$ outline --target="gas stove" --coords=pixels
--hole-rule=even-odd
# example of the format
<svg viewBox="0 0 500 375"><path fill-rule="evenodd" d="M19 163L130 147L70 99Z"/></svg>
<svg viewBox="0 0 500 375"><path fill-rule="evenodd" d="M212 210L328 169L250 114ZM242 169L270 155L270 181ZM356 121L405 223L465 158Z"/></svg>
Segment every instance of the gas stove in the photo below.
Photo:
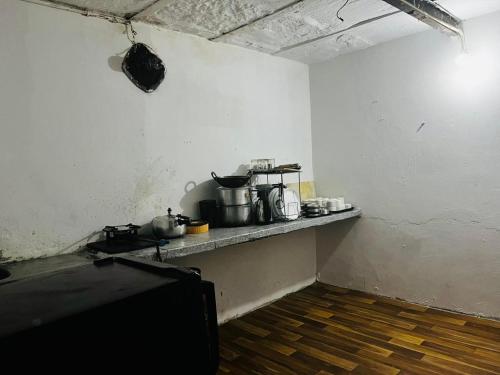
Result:
<svg viewBox="0 0 500 375"><path fill-rule="evenodd" d="M121 253L153 247L157 247L157 252L159 255L159 247L169 243L165 240L159 240L142 236L139 236L138 231L142 226L131 224L112 226L105 226L102 231L105 233L105 240L89 243L86 245L90 249L110 254L114 254Z"/></svg>

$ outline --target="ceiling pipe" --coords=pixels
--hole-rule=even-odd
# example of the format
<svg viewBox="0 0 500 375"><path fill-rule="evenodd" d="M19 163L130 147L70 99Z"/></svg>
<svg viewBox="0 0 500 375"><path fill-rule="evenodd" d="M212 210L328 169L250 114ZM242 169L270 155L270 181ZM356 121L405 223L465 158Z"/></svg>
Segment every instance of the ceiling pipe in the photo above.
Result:
<svg viewBox="0 0 500 375"><path fill-rule="evenodd" d="M391 16L402 12L398 10L393 12L392 12L368 19L361 21L346 28L334 31L334 32L303 41L290 45L283 47L276 51L271 54L277 55L283 52L299 47L325 39L340 34L344 33L348 31L359 27Z"/></svg>
<svg viewBox="0 0 500 375"><path fill-rule="evenodd" d="M452 33L458 35L463 43L464 35L462 24L462 20L457 17L433 0L382 0L397 8L422 22L423 22L434 28L448 33Z"/></svg>

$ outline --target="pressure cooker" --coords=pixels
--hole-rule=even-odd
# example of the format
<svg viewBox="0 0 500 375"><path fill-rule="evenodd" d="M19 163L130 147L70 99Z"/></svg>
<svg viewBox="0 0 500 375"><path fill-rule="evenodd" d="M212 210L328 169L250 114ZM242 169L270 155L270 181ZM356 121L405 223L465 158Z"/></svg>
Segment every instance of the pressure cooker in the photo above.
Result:
<svg viewBox="0 0 500 375"><path fill-rule="evenodd" d="M191 219L189 217L180 215L180 214L174 216L171 212L171 208L168 208L168 213L167 215L155 217L152 221L152 230L154 235L158 238L164 238L169 239L181 237L186 234L186 225L190 223Z"/></svg>

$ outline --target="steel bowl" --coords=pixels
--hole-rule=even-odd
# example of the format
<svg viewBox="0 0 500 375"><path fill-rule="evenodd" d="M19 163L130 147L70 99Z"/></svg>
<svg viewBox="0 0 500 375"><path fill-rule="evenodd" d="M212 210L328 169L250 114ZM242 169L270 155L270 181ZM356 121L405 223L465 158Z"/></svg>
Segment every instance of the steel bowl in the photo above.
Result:
<svg viewBox="0 0 500 375"><path fill-rule="evenodd" d="M251 224L252 220L252 207L251 203L246 205L220 206L219 209L221 220L222 226L228 227L232 227L243 226Z"/></svg>

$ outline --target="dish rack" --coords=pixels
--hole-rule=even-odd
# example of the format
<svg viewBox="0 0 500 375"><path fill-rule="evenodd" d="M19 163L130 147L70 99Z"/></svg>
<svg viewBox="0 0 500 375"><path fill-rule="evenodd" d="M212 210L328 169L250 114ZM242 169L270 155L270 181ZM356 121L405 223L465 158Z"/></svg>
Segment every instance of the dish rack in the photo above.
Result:
<svg viewBox="0 0 500 375"><path fill-rule="evenodd" d="M249 169L252 175L266 175L266 183L269 184L270 176L280 176L280 186L278 190L279 198L278 202L284 203L284 194L285 190L284 186L284 175L289 174L297 174L298 182L298 196L299 200L295 207L290 207L291 203L286 207L276 207L283 210L284 214L275 216L276 220L286 221L295 220L292 216L296 216L290 212L295 212L298 214L298 218L302 216L301 207L302 203L301 192L301 170L292 168L281 168L277 167L272 169L266 170L261 170Z"/></svg>

